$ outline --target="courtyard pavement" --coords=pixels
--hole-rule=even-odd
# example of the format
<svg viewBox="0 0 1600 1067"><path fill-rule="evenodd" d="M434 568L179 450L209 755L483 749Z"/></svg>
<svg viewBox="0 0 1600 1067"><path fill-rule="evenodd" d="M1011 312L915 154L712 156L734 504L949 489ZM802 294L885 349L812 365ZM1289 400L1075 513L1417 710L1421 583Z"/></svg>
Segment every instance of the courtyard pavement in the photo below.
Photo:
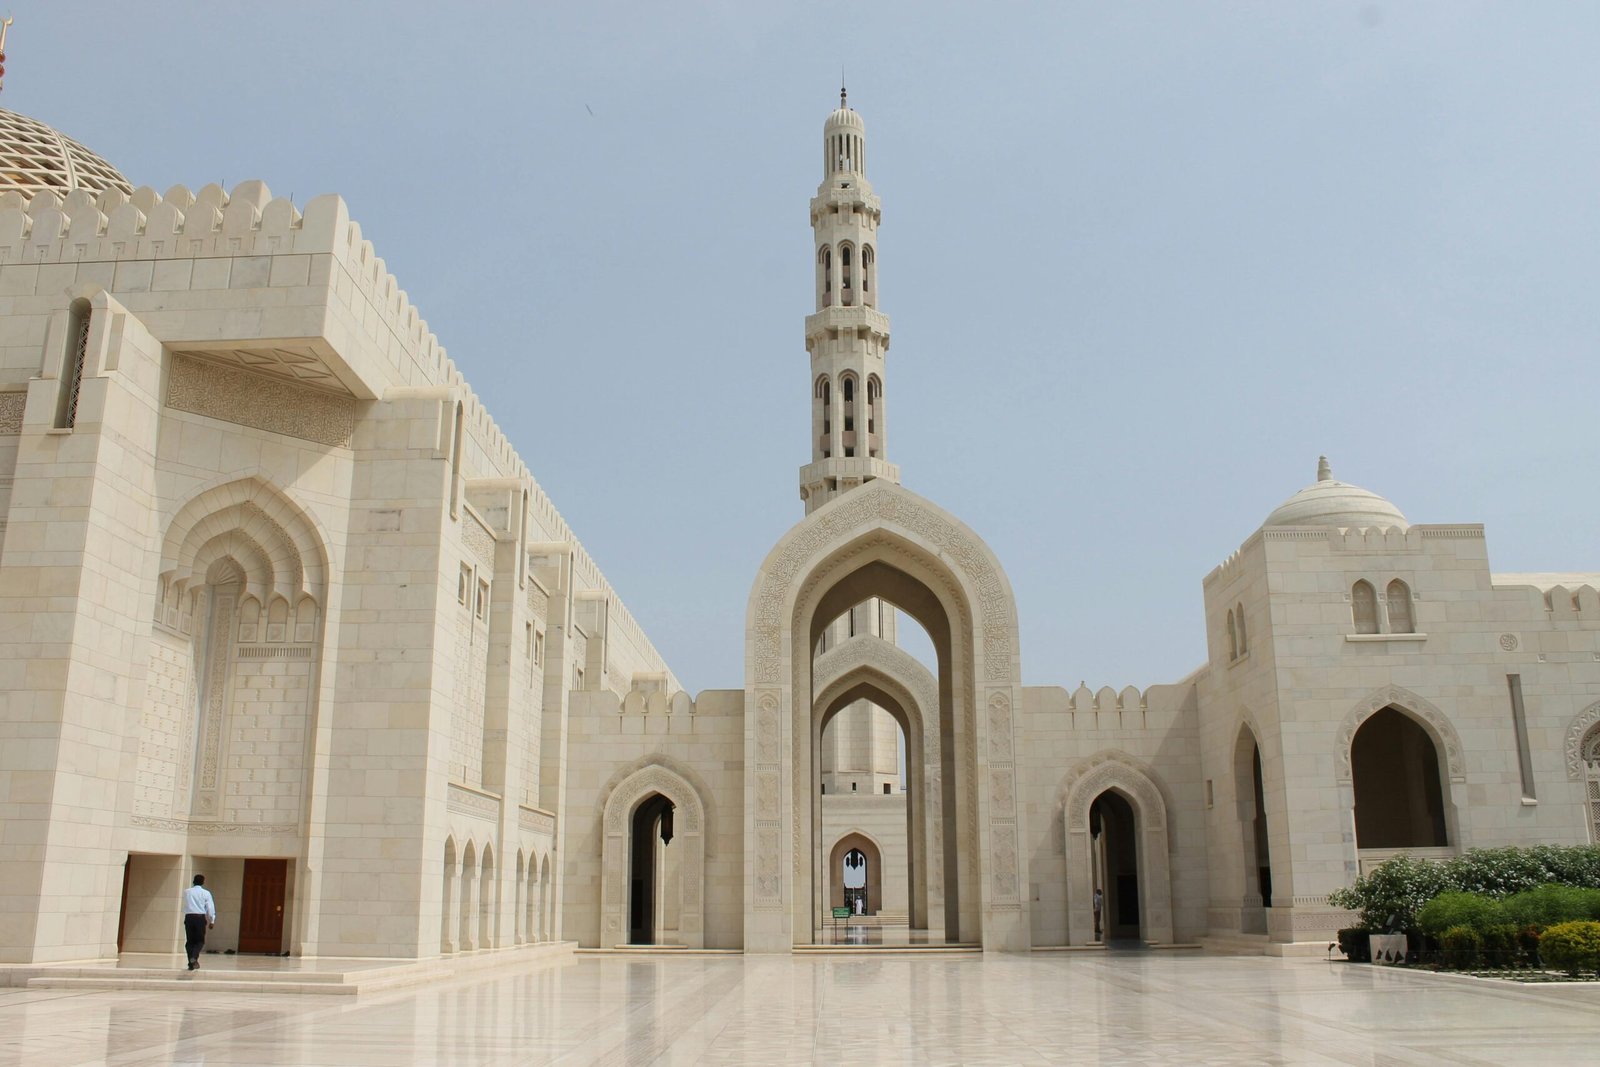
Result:
<svg viewBox="0 0 1600 1067"><path fill-rule="evenodd" d="M1166 1067L1189 1064L1594 1064L1600 1061L1600 984L1531 986L1425 975L1363 965L1167 951L916 958L578 956L403 990L340 998L278 994L0 989L0 1065L303 1065L397 1067L401 1065L646 1064L1158 1064Z"/></svg>

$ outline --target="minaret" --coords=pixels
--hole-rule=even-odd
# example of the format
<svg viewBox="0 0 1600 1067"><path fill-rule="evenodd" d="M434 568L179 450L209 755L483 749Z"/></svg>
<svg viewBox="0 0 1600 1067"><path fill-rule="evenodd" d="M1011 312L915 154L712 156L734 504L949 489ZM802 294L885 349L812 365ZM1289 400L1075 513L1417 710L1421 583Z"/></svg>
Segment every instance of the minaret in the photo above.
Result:
<svg viewBox="0 0 1600 1067"><path fill-rule="evenodd" d="M864 123L841 89L839 106L824 125L823 179L810 205L816 285L816 312L805 319L805 339L810 358L812 461L800 469L800 494L807 514L844 492L876 477L899 481L899 469L886 460L885 356L889 343L889 319L878 308L877 237L882 208L866 177ZM821 758L826 795L900 793L899 729L889 713L862 699L841 710L832 724ZM860 603L824 629L816 650L819 654L855 636L869 635L895 642L896 616L891 605L875 599Z"/></svg>
<svg viewBox="0 0 1600 1067"><path fill-rule="evenodd" d="M840 493L876 477L899 482L899 469L886 459L885 358L889 343L889 318L878 310L877 239L882 208L866 177L864 122L848 104L842 88L839 106L824 123L823 179L810 203L817 310L805 320L805 344L810 355L811 461L800 470L800 494L808 514Z"/></svg>

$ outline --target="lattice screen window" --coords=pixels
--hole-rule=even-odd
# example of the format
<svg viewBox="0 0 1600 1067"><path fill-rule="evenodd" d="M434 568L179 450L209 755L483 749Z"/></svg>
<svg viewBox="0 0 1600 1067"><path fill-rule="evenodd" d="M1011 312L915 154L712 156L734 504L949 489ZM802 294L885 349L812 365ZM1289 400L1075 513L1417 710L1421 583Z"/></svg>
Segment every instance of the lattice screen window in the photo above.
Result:
<svg viewBox="0 0 1600 1067"><path fill-rule="evenodd" d="M1596 727L1585 737L1580 749L1585 767L1585 796L1588 816L1587 820L1591 844L1600 844L1600 727Z"/></svg>

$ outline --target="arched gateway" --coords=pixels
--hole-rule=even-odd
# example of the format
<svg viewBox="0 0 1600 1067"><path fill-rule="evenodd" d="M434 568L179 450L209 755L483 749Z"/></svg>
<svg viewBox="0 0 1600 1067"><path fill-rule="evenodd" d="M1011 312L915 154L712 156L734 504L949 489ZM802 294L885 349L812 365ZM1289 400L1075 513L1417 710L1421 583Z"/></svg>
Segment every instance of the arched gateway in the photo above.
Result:
<svg viewBox="0 0 1600 1067"><path fill-rule="evenodd" d="M980 942L988 949L1025 950L1029 940L1017 775L1016 709L1020 696L1016 612L1010 586L995 556L976 535L947 512L885 479L875 479L830 501L803 518L769 553L754 582L746 618L745 951L781 952L812 941L825 887L819 877L818 743L827 706L816 701L812 651L824 626L854 605L875 597L914 617L932 638L938 661L937 708L926 729L938 732L939 767L929 767L923 791L939 797L943 885L928 898L943 901L943 933L949 941Z"/></svg>

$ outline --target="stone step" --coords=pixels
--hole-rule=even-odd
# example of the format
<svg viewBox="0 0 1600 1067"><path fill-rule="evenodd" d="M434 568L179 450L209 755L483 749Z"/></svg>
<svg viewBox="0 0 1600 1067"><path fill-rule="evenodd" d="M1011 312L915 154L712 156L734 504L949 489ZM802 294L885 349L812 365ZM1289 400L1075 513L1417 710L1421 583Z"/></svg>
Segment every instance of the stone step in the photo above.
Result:
<svg viewBox="0 0 1600 1067"><path fill-rule="evenodd" d="M121 990L131 989L161 991L291 994L320 995L354 995L361 991L358 985L339 982L261 980L259 976L251 980L230 980L210 977L204 978L174 977L169 975L161 978L57 977L32 978L25 988L32 989L75 991Z"/></svg>

